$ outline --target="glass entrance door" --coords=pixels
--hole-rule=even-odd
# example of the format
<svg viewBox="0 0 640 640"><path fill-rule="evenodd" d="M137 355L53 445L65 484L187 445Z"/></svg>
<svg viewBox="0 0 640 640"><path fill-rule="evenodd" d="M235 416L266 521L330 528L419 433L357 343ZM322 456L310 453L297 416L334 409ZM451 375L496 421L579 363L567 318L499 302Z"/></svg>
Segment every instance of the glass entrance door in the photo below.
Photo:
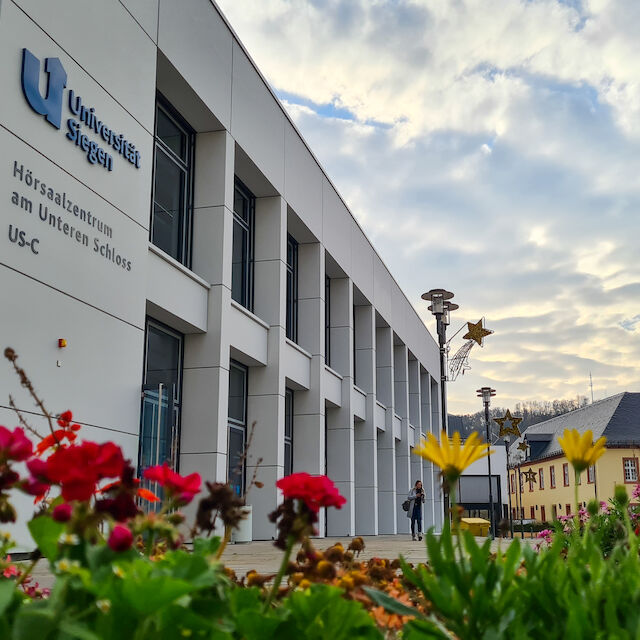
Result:
<svg viewBox="0 0 640 640"><path fill-rule="evenodd" d="M147 322L145 375L142 392L142 403L138 471L141 478L145 469L166 463L173 470L178 471L179 453L180 392L182 368L182 336L150 320ZM161 497L162 490L157 484L142 480L141 485Z"/></svg>

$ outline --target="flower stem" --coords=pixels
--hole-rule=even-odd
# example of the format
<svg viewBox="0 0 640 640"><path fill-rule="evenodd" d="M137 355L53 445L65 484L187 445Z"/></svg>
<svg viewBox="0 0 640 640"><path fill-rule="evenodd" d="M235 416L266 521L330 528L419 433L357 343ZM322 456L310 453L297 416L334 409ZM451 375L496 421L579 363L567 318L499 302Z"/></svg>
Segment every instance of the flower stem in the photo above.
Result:
<svg viewBox="0 0 640 640"><path fill-rule="evenodd" d="M24 583L29 576L33 570L39 559L40 558L35 558L37 559L32 560L26 570L22 573L20 577L16 582L16 587L17 587Z"/></svg>
<svg viewBox="0 0 640 640"><path fill-rule="evenodd" d="M232 529L229 525L225 525L225 532L219 548L215 556L215 560L219 560L223 553L227 545L230 540Z"/></svg>
<svg viewBox="0 0 640 640"><path fill-rule="evenodd" d="M579 531L580 525L579 506L578 497L579 495L578 486L580 478L580 472L576 469L574 469L575 473L574 492L575 515L574 517L575 525L574 527L576 531Z"/></svg>
<svg viewBox="0 0 640 640"><path fill-rule="evenodd" d="M287 544L279 571L275 578L270 592L265 602L263 610L266 613L277 594L283 577L289 563L289 561L295 540L294 536L289 535L287 539Z"/></svg>

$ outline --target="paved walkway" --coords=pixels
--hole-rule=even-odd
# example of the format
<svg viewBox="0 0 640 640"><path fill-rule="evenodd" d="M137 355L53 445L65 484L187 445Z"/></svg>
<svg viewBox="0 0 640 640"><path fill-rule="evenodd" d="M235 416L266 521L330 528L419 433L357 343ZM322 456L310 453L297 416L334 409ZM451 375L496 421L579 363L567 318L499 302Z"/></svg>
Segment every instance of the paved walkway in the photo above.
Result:
<svg viewBox="0 0 640 640"><path fill-rule="evenodd" d="M262 574L276 573L282 558L282 552L274 546L272 541L256 541L251 543L239 544L229 544L222 557L224 564L234 570L239 578L244 576L248 570L254 569ZM426 546L424 541L412 541L410 535L395 535L364 536L365 548L359 557L364 560L375 556L393 559L401 554L408 562L415 563L426 562L427 558ZM45 559L37 564L34 573L35 579L44 587L50 587L53 581ZM317 549L322 550L340 541L346 549L353 538L332 538L316 539L312 542ZM503 550L510 544L510 539L497 539L492 542L492 549L496 550L500 546ZM481 543L485 538L476 538ZM532 543L531 539L525 542Z"/></svg>

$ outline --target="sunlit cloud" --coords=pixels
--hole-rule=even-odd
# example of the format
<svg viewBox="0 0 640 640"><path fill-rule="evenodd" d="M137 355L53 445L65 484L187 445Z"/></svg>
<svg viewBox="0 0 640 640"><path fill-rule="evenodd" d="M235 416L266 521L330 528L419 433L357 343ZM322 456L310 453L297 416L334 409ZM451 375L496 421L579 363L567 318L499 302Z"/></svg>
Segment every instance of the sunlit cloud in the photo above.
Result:
<svg viewBox="0 0 640 640"><path fill-rule="evenodd" d="M433 333L433 319L420 300L421 292L439 285L454 291L461 309L453 315L451 331L482 316L496 333L471 352L470 369L448 388L451 411L478 410L475 388L488 384L497 389L496 403L506 406L521 400L567 398L588 394L591 372L596 399L624 390L640 390L640 266L637 246L640 230L640 4L635 0L528 0L219 0L220 6L388 266ZM451 343L452 353L461 345L460 334Z"/></svg>

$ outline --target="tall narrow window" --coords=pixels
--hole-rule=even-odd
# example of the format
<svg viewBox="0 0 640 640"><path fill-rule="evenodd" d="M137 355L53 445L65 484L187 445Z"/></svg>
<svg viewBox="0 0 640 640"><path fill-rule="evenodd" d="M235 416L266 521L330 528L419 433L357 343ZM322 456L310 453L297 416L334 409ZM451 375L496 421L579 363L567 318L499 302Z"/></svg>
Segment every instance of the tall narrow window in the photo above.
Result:
<svg viewBox="0 0 640 640"><path fill-rule="evenodd" d="M624 482L627 483L634 483L638 481L638 458L623 458Z"/></svg>
<svg viewBox="0 0 640 640"><path fill-rule="evenodd" d="M556 487L555 467L553 466L554 465L550 466L550 486L552 489Z"/></svg>
<svg viewBox="0 0 640 640"><path fill-rule="evenodd" d="M194 132L172 107L159 95L156 107L153 205L150 234L152 243L184 265L190 266L190 259L192 204L192 191Z"/></svg>
<svg viewBox="0 0 640 640"><path fill-rule="evenodd" d="M248 373L247 368L235 361L231 361L229 372L228 425L228 481L236 494L240 496L244 494L245 486L245 466L244 455L247 433L247 383Z"/></svg>
<svg viewBox="0 0 640 640"><path fill-rule="evenodd" d="M166 463L174 470L178 470L180 431L181 384L182 376L183 338L184 336L148 318L146 328L145 360L138 461L138 470L140 474L149 467ZM145 481L145 486L155 492L163 490Z"/></svg>
<svg viewBox="0 0 640 640"><path fill-rule="evenodd" d="M325 276L325 364L330 367L331 365L331 342L330 319L330 313L331 285L329 276Z"/></svg>
<svg viewBox="0 0 640 640"><path fill-rule="evenodd" d="M544 485L544 472L542 468L540 468L539 471L539 488L542 490L544 490L545 486Z"/></svg>
<svg viewBox="0 0 640 640"><path fill-rule="evenodd" d="M285 419L284 442L284 475L286 476L291 474L293 470L293 391L287 388L285 391Z"/></svg>
<svg viewBox="0 0 640 640"><path fill-rule="evenodd" d="M297 343L298 299L298 243L292 236L288 235L287 240L287 267L286 300L286 337Z"/></svg>
<svg viewBox="0 0 640 640"><path fill-rule="evenodd" d="M563 478L564 486L569 486L570 482L569 474L569 470L568 463L564 463L563 466Z"/></svg>
<svg viewBox="0 0 640 640"><path fill-rule="evenodd" d="M592 465L588 467L587 472L587 479L588 483L594 483L595 481L595 465Z"/></svg>
<svg viewBox="0 0 640 640"><path fill-rule="evenodd" d="M353 337L352 351L353 367L353 384L357 386L357 361L356 354L357 356L356 343L356 307L357 306L353 305L352 310Z"/></svg>
<svg viewBox="0 0 640 640"><path fill-rule="evenodd" d="M249 310L253 310L253 233L255 209L255 197L236 177L234 193L234 213L232 259L232 298L237 302Z"/></svg>

